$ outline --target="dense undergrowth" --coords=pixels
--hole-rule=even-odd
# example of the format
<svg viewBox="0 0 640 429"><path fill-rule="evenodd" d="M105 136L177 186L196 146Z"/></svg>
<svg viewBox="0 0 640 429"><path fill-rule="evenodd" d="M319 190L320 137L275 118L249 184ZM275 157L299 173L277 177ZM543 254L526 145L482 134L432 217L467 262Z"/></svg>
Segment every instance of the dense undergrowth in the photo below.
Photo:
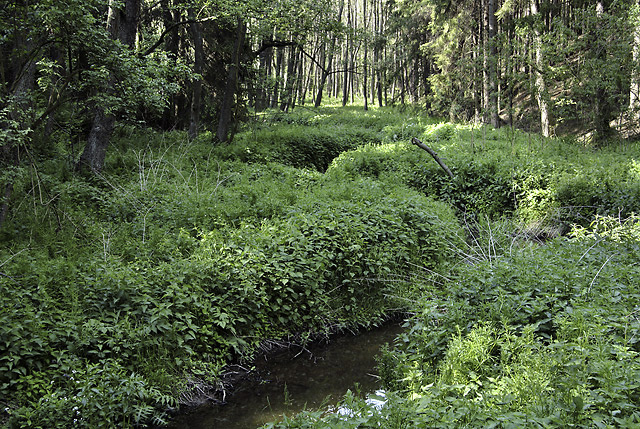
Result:
<svg viewBox="0 0 640 429"><path fill-rule="evenodd" d="M545 140L506 128L496 131L463 125L442 124L414 113L379 108L368 111L326 108L260 116L229 145L212 147L207 134L190 143L183 134L121 128L101 177L80 177L71 171L69 147L64 143L16 175L12 215L0 231L0 389L4 420L10 427L133 426L162 423L166 411L187 398L195 386L215 386L227 363L252 357L266 339L310 336L379 322L387 312L399 310L416 312L397 350L384 356L381 365L387 387L396 391L381 414L364 411L349 421L320 411L282 423L293 427L381 425L392 427L504 424L513 421L553 424L563 422L616 424L635 417L638 339L636 273L638 235L635 221L621 222L640 206L640 170L637 145L591 150L563 140ZM456 175L452 181L427 155L409 142L417 136L435 149ZM576 237L555 239L539 249L529 243L571 230ZM617 222L600 220L596 232L587 228L597 215L615 215ZM422 271L446 273L446 277L421 277ZM363 405L354 395L349 399L352 410Z"/></svg>
<svg viewBox="0 0 640 429"><path fill-rule="evenodd" d="M380 358L379 369L386 392L386 404L376 410L362 398L350 392L334 412L310 411L265 427L383 427L387 428L452 427L636 427L640 424L640 364L640 323L639 258L638 201L637 146L627 144L595 151L564 140L545 140L509 129L485 130L461 125L419 123L386 127L385 144L364 146L338 156L326 174L351 179L365 176L402 184L452 204L466 229L466 243L446 243L456 257L410 281L423 289L406 330ZM416 135L437 151L456 176L452 181L430 157L409 142Z"/></svg>
<svg viewBox="0 0 640 429"><path fill-rule="evenodd" d="M479 231L487 240L475 243L459 255L468 262L450 268L447 278L425 272L423 297L415 307L416 314L407 322L407 331L398 338L393 349L387 349L379 359L379 368L386 391L386 404L376 411L357 395L348 394L340 405L342 412L310 411L266 427L329 428L382 427L386 428L461 427L493 428L550 427L638 427L640 423L640 308L639 225L637 217L621 223L617 219L599 218L590 229L577 228L572 237L553 240L542 246L520 241L525 237L515 237L504 228Z"/></svg>

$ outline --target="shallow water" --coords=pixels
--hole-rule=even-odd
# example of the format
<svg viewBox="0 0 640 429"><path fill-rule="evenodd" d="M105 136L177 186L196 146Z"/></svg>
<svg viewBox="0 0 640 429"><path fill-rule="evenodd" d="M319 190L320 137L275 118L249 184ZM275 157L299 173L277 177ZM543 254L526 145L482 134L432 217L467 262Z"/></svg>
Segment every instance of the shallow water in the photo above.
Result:
<svg viewBox="0 0 640 429"><path fill-rule="evenodd" d="M292 415L304 409L320 409L336 403L348 389L353 389L357 385L362 393L374 392L378 386L375 357L384 343L392 343L394 339L402 330L400 324L389 324L357 335L344 335L332 338L329 344L315 345L300 353L300 349L289 351L270 357L268 361L256 362L256 378L238 383L232 396L227 396L227 404L203 406L186 415L177 416L170 427L174 428L205 429L246 429L258 427L268 422L280 419L283 414Z"/></svg>

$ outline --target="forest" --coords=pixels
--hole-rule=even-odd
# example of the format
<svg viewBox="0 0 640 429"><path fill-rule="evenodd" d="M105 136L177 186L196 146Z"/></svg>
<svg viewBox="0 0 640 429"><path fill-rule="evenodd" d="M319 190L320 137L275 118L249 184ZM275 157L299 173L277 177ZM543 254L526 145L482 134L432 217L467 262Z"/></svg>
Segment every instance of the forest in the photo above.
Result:
<svg viewBox="0 0 640 429"><path fill-rule="evenodd" d="M373 410L363 397L348 391L340 402L350 413L310 410L264 425L268 428L443 427L640 427L640 266L640 1L626 0L94 0L2 0L0 14L0 425L7 428L158 427L200 399L226 396L228 367L270 353L272 344L306 344L339 332L364 330L394 317L406 318L404 332L378 356L378 372L387 397L384 406Z"/></svg>

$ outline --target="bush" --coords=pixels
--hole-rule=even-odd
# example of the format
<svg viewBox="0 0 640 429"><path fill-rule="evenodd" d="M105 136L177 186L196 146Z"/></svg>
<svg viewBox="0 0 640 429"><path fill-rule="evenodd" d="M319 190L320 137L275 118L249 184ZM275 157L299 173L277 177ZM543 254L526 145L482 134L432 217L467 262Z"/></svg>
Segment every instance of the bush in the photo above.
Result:
<svg viewBox="0 0 640 429"><path fill-rule="evenodd" d="M342 152L368 142L379 142L380 138L376 132L359 127L353 127L341 125L318 127L292 125L275 129L262 129L251 133L247 132L238 136L230 146L220 147L213 154L221 159L236 160L249 163L259 163L278 162L292 167L314 169L321 172L325 171L332 160Z"/></svg>
<svg viewBox="0 0 640 429"><path fill-rule="evenodd" d="M69 368L64 381L58 381L59 386L55 386L53 380L47 392L32 405L20 408L13 412L9 421L9 427L52 428L65 428L69 427L90 428L110 426L129 427L138 427L149 422L157 425L166 423L165 407L178 405L171 396L165 395L151 385L142 377L134 373L130 373L113 360L107 360L97 364L85 364L79 361Z"/></svg>
<svg viewBox="0 0 640 429"><path fill-rule="evenodd" d="M637 223L615 224L609 220L604 222L599 234L582 233L579 239L555 241L542 248L522 251L474 265L462 266L455 278L422 302L400 349L386 354L384 358L387 386L408 390L418 410L417 421L430 427L492 426L508 421L516 425L534 424L563 426L571 423L583 427L632 424L640 423L640 411L636 405L640 390L635 380L640 373L637 357L640 350L640 326L627 317L640 307L640 295L635 289L640 271L628 264L638 257ZM396 371L389 370L394 361Z"/></svg>
<svg viewBox="0 0 640 429"><path fill-rule="evenodd" d="M0 392L8 400L15 425L47 426L58 420L62 427L75 418L80 396L88 401L81 416L89 427L100 418L116 425L135 425L160 416L155 406L162 407L167 395L178 396L184 387L171 380L196 373L210 381L219 374L224 364L251 356L264 339L374 323L398 303L388 297L407 295L411 288L387 280L422 262L434 266L448 256L439 243L456 240L458 225L452 211L445 205L406 189L368 179L346 182L273 164L247 166L212 192L187 181L170 185L164 182L126 183L115 189L100 191L101 204L75 205L67 213L81 224L86 243L75 242L75 248L53 243L13 255L7 250L2 252L3 270L0 280L2 309L0 335L4 339L0 362ZM242 190L254 193L256 201L233 200L231 194ZM80 373L74 379L89 386L80 392L80 385L67 383L67 375L74 369ZM75 185L61 199L73 198ZM57 249L64 249L66 254L55 257ZM239 168L233 162L220 168ZM102 400L104 395L113 395L113 401ZM207 182L204 172L197 183ZM205 200L211 205L198 211ZM77 368L86 365L86 374ZM273 207L268 213L260 207Z"/></svg>

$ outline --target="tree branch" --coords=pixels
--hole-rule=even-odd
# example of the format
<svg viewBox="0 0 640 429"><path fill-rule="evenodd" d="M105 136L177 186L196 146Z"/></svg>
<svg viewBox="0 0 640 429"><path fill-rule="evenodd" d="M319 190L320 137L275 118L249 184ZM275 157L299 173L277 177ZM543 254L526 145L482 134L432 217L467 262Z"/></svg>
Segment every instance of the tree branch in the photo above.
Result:
<svg viewBox="0 0 640 429"><path fill-rule="evenodd" d="M454 179L454 175L451 171L438 156L437 153L430 148L425 144L415 137L411 140L413 144L428 152L440 166L450 177L452 179Z"/></svg>
<svg viewBox="0 0 640 429"><path fill-rule="evenodd" d="M253 56L257 56L266 50L270 48L276 47L277 48L281 47L294 46L299 46L298 42L290 41L270 40L272 41L263 42L259 49L253 52Z"/></svg>
<svg viewBox="0 0 640 429"><path fill-rule="evenodd" d="M184 25L192 24L196 23L200 23L208 21L215 19L215 17L207 17L207 18L187 20L181 21L173 24L168 27L162 32L157 41L143 52L138 54L139 57L145 57L153 52L163 43L166 36L177 27Z"/></svg>

